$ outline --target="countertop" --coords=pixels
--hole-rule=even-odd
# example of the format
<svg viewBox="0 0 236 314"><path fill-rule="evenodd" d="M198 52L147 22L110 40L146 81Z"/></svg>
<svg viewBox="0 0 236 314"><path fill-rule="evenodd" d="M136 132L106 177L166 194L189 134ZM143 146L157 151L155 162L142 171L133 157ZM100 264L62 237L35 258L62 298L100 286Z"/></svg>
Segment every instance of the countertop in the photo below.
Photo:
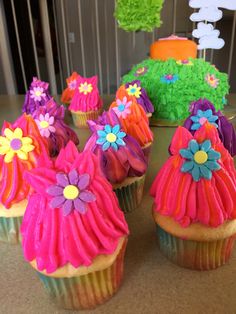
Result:
<svg viewBox="0 0 236 314"><path fill-rule="evenodd" d="M126 215L127 220L130 230L130 234L125 259L125 271L123 283L117 294L109 301L92 311L88 311L84 313L105 314L127 314L131 313L140 314L166 314L170 313L181 314L189 313L193 314L198 313L216 314L223 313L230 314L236 313L236 248L229 263L222 267L212 271L193 271L176 266L165 258L158 249L155 234L155 227L151 214L152 199L149 195L149 190L151 183L168 155L167 148L176 128L152 127L155 137L148 169L143 199L141 205L133 212ZM29 264L24 261L20 246L8 245L0 242L0 314L22 314L73 313L75 312L58 309L56 305L51 302L36 274ZM13 121L20 114L24 96L0 96L0 124L5 120ZM89 134L89 130L77 130L82 148ZM230 103L236 103L236 95L230 96Z"/></svg>

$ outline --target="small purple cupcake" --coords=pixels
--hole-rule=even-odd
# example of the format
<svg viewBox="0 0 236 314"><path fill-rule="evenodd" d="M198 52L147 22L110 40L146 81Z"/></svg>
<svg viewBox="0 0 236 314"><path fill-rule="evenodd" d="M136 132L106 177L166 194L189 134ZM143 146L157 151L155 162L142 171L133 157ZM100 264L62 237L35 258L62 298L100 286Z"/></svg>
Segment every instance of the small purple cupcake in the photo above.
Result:
<svg viewBox="0 0 236 314"><path fill-rule="evenodd" d="M65 110L63 106L58 106L56 102L55 102L52 97L49 101L44 104L44 106L40 106L32 113L32 117L33 117L37 125L41 135L43 137L47 140L49 148L50 156L53 157L57 156L60 150L65 147L68 142L71 141L76 145L79 145L79 140L76 134L69 126L65 124L64 120Z"/></svg>
<svg viewBox="0 0 236 314"><path fill-rule="evenodd" d="M107 179L111 182L114 191L118 197L121 209L125 212L129 212L138 207L142 199L143 190L146 170L147 170L147 162L140 145L133 137L124 132L117 117L113 111L108 112L104 112L97 121L88 120L88 124L92 133L85 146L84 150L93 152L97 156L98 156L102 171Z"/></svg>
<svg viewBox="0 0 236 314"><path fill-rule="evenodd" d="M236 155L236 134L233 126L228 120L222 113L221 111L216 111L215 107L209 100L205 99L201 99L191 103L190 108L191 115L185 120L183 126L193 134L203 125L208 122L216 127L218 131L219 136L225 147L228 150L232 157Z"/></svg>
<svg viewBox="0 0 236 314"><path fill-rule="evenodd" d="M145 89L142 86L141 88L141 83L139 80L135 80L131 82L125 84L126 91L127 91L129 96L134 96L136 99L137 103L141 105L149 118L151 117L153 112L154 112L154 108L147 94Z"/></svg>
<svg viewBox="0 0 236 314"><path fill-rule="evenodd" d="M39 78L34 77L29 89L26 93L25 98L25 99L22 111L23 113L32 114L38 107L43 106L53 97L49 94L49 83L47 83L38 79Z"/></svg>

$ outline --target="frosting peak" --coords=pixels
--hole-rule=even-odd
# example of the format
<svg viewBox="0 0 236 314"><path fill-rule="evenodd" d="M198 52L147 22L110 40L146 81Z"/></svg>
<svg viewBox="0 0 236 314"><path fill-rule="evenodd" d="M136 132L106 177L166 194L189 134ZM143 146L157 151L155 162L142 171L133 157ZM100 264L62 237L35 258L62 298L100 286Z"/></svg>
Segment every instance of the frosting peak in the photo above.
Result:
<svg viewBox="0 0 236 314"><path fill-rule="evenodd" d="M70 103L75 91L77 84L77 80L80 76L77 72L73 72L71 76L66 79L67 85L67 86L64 90L61 97L61 101L64 103L68 104Z"/></svg>
<svg viewBox="0 0 236 314"><path fill-rule="evenodd" d="M2 130L2 135L0 138L0 201L6 208L10 208L13 204L18 203L28 197L30 191L30 187L23 179L24 172L33 168L42 163L48 164L49 160L47 146L45 142L40 135L35 122L30 116L24 114L12 124L5 121Z"/></svg>
<svg viewBox="0 0 236 314"><path fill-rule="evenodd" d="M68 263L76 268L83 265L88 266L92 263L94 258L101 254L112 254L115 250L121 237L128 234L128 228L123 214L118 205L117 199L112 190L111 186L102 174L99 167L99 162L96 156L90 152L86 151L82 153L78 153L74 144L70 141L67 146L62 150L56 160L52 162L50 166L37 168L25 174L25 178L36 191L30 198L23 221L21 230L23 237L23 249L25 257L28 261L36 260L38 270L42 271L45 270L50 274Z"/></svg>
<svg viewBox="0 0 236 314"><path fill-rule="evenodd" d="M102 114L97 121L89 121L88 123L92 133L85 146L84 151L91 151L99 157L100 164L104 174L109 181L113 183L117 183L121 182L128 177L137 176L141 176L146 172L147 166L144 155L140 146L137 141L125 132L122 128L118 118L112 110Z"/></svg>
<svg viewBox="0 0 236 314"><path fill-rule="evenodd" d="M74 111L80 111L84 112L93 111L99 110L102 106L102 101L99 95L99 91L97 85L97 76L94 76L90 78L85 78L80 76L77 78L77 82L73 97L72 98L69 108L69 110Z"/></svg>
<svg viewBox="0 0 236 314"><path fill-rule="evenodd" d="M174 135L170 146L170 150L172 154L160 170L151 188L151 194L155 199L155 210L163 215L172 217L175 220L180 223L182 227L186 227L190 224L199 222L212 227L216 227L224 223L224 221L236 218L236 173L232 158L221 142L216 128L207 122L199 129L195 132L194 136L186 129L179 126Z"/></svg>

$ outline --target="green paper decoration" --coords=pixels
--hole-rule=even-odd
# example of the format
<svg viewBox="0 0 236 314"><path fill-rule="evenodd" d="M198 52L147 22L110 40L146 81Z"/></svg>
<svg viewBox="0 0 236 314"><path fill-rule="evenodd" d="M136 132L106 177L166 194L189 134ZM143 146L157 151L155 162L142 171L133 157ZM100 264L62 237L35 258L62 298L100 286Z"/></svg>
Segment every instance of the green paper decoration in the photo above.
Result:
<svg viewBox="0 0 236 314"><path fill-rule="evenodd" d="M126 31L144 31L151 32L155 28L160 27L162 22L160 18L160 12L162 8L163 2L165 0L117 0L116 3L115 11L114 15L118 22L119 26Z"/></svg>
<svg viewBox="0 0 236 314"><path fill-rule="evenodd" d="M223 109L225 102L225 97L229 92L228 75L220 72L212 65L202 59L189 59L193 65L180 65L173 59L169 59L166 61L148 59L134 66L130 72L123 77L122 82L127 83L137 79L141 81L141 86L146 89L147 94L152 102L155 109L153 117L157 119L165 119L173 121L177 121L188 118L189 112L189 106L191 102L196 101L201 98L206 98L211 102L212 102L217 110ZM207 74L213 74L219 81L218 85L215 89L207 83L205 78ZM162 77L169 74L175 75L179 78L176 81L171 83L164 83ZM142 67L146 67L147 71L142 75L136 76L136 71Z"/></svg>

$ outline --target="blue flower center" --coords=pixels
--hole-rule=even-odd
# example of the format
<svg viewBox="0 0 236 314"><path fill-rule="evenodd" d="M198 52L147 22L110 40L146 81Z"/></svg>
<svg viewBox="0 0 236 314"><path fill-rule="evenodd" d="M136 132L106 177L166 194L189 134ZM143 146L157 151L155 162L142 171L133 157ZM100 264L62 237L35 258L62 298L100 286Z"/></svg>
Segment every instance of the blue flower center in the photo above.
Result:
<svg viewBox="0 0 236 314"><path fill-rule="evenodd" d="M124 104L120 104L118 107L118 109L121 113L122 112L125 110L125 105Z"/></svg>
<svg viewBox="0 0 236 314"><path fill-rule="evenodd" d="M136 87L135 89L134 87L130 89L130 93L132 93L132 94L136 92Z"/></svg>

